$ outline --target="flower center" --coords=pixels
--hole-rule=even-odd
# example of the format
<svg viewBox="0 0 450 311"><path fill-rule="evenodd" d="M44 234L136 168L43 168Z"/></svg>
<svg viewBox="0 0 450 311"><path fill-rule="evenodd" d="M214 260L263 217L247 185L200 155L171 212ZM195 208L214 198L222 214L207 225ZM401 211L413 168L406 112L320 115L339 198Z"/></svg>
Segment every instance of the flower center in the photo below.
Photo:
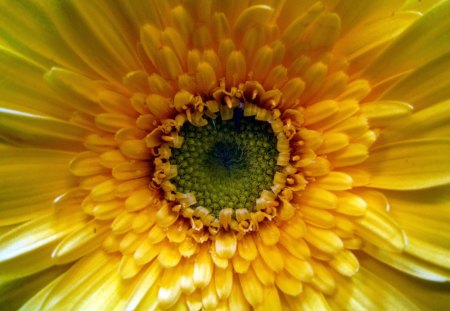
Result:
<svg viewBox="0 0 450 311"><path fill-rule="evenodd" d="M303 121L303 112L289 109L282 114L276 107L279 100L277 90L265 91L259 83L250 81L227 90L223 82L212 90L210 95L195 95L183 90L178 92L174 97L173 104L178 113L170 119L164 119L146 138L146 144L154 153L152 187L160 189L169 210L180 215L189 222L192 230L199 234L205 233L215 235L224 230L232 230L241 235L258 229L262 221L281 221L289 219L293 216L295 208L290 202L293 198L293 192L305 189L307 181L299 169L302 163L296 163L301 160L297 154L291 154L291 150L303 144L303 139L298 133Z"/></svg>
<svg viewBox="0 0 450 311"><path fill-rule="evenodd" d="M277 156L276 139L269 123L258 121L250 117L242 117L242 113L238 113L240 109L236 107L233 120L222 121L220 117L213 119L208 118L208 124L199 128L189 123L184 124L179 135L185 139L180 149L173 148L169 164L178 166L177 176L171 181L176 185L178 193L194 193L197 202L194 206L203 206L217 217L222 209L227 208L238 209L245 208L250 211L255 210L255 202L263 190L270 190L277 167L276 162Z"/></svg>

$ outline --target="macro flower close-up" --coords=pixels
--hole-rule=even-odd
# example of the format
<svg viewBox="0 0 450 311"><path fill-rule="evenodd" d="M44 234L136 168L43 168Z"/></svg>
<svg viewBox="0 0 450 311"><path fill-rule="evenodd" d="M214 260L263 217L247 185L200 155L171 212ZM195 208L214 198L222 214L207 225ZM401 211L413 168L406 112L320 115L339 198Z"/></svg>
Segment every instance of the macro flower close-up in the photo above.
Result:
<svg viewBox="0 0 450 311"><path fill-rule="evenodd" d="M0 310L400 310L447 310L450 304L450 0L114 0L0 0L0 283Z"/></svg>

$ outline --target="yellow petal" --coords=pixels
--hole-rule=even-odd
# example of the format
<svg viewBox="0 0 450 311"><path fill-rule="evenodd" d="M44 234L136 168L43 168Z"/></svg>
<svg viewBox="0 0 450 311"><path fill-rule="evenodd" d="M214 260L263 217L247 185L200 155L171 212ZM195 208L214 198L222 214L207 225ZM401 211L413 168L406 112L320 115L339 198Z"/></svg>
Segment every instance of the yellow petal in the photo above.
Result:
<svg viewBox="0 0 450 311"><path fill-rule="evenodd" d="M132 159L145 160L150 158L151 157L151 153L150 149L146 146L145 140L131 139L127 140L120 144L120 149L124 155L125 155Z"/></svg>
<svg viewBox="0 0 450 311"><path fill-rule="evenodd" d="M251 261L256 258L257 254L258 256L256 245L253 238L251 234L247 234L239 241L238 246L238 251L240 256L245 259L249 261Z"/></svg>
<svg viewBox="0 0 450 311"><path fill-rule="evenodd" d="M97 288L99 283L102 284L104 279L113 273L117 273L118 259L107 255L101 251L97 251L90 255L85 257L73 265L65 274L61 280L51 291L48 296L43 307L49 309L64 305L73 305L80 302L80 298L85 294L90 292L93 288Z"/></svg>
<svg viewBox="0 0 450 311"><path fill-rule="evenodd" d="M89 176L104 173L109 170L100 165L100 159L96 153L90 151L86 151L77 155L70 163L69 168L72 173L77 176Z"/></svg>
<svg viewBox="0 0 450 311"><path fill-rule="evenodd" d="M46 299L49 294L58 283L59 283L63 276L60 276L47 284L46 286L39 291L31 298L24 303L18 310L22 311L31 310L37 310L42 309L43 306Z"/></svg>
<svg viewBox="0 0 450 311"><path fill-rule="evenodd" d="M279 273L276 274L275 283L279 290L280 290L284 293L291 296L297 296L302 292L303 288L302 282L283 270Z"/></svg>
<svg viewBox="0 0 450 311"><path fill-rule="evenodd" d="M134 252L134 257L136 260L138 264L142 265L149 262L154 259L158 255L160 250L161 244L154 244L149 241L150 240L145 240L137 249L135 253Z"/></svg>
<svg viewBox="0 0 450 311"><path fill-rule="evenodd" d="M305 121L305 125L308 125L316 123L332 115L338 111L338 102L331 100L325 100L327 101L322 101L314 104L306 108L304 114Z"/></svg>
<svg viewBox="0 0 450 311"><path fill-rule="evenodd" d="M400 251L404 249L406 244L406 236L400 226L385 212L372 208L369 204L369 207L362 218L355 220L358 225L356 229L357 234L364 239L376 245L381 248L396 251Z"/></svg>
<svg viewBox="0 0 450 311"><path fill-rule="evenodd" d="M328 175L318 178L316 182L322 188L328 190L347 190L352 188L352 186L353 180L351 176L342 172L330 172Z"/></svg>
<svg viewBox="0 0 450 311"><path fill-rule="evenodd" d="M315 151L319 154L325 153L324 154L332 152L337 151L345 147L349 144L349 136L342 133L324 133L323 137L323 141L319 148Z"/></svg>
<svg viewBox="0 0 450 311"><path fill-rule="evenodd" d="M163 228L166 228L170 226L176 221L178 217L177 213L172 211L168 205L167 201L163 201L162 205L158 211L156 215L156 221L159 226Z"/></svg>
<svg viewBox="0 0 450 311"><path fill-rule="evenodd" d="M167 269L163 270L163 273L161 277L160 282L158 294L158 305L162 307L167 309L173 306L177 302L180 297L181 293L181 289L179 281L179 273L181 272L182 266L179 266L173 269Z"/></svg>
<svg viewBox="0 0 450 311"><path fill-rule="evenodd" d="M401 73L413 68L417 67L439 56L448 51L448 45L444 35L449 32L448 13L450 9L450 4L447 2L443 2L431 10L410 27L391 44L365 71L363 75L373 81L380 81L397 73Z"/></svg>
<svg viewBox="0 0 450 311"><path fill-rule="evenodd" d="M344 192L339 195L338 204L338 208L337 206L336 211L342 214L356 216L360 216L364 215L365 212L368 204L367 203L364 199L358 196L351 193L346 193Z"/></svg>
<svg viewBox="0 0 450 311"><path fill-rule="evenodd" d="M258 280L253 270L254 269L249 269L247 273L239 274L239 278L240 284L242 288L242 291L248 303L255 307L260 304L263 300L263 286Z"/></svg>
<svg viewBox="0 0 450 311"><path fill-rule="evenodd" d="M349 280L339 279L339 288L334 297L330 299L331 305L337 308L362 309L382 309L387 310L392 309L419 310L416 306L409 301L405 296L394 287L387 282L370 272L363 267L359 272Z"/></svg>
<svg viewBox="0 0 450 311"><path fill-rule="evenodd" d="M237 254L236 255L232 257L232 262L234 271L239 274L247 273L247 272L249 269L250 265L250 261L248 261L240 256L241 255Z"/></svg>
<svg viewBox="0 0 450 311"><path fill-rule="evenodd" d="M262 239L258 236L256 239L256 245L260 255L269 268L270 267L273 271L278 272L282 270L284 265L284 261L282 255L280 251L276 245L269 246L263 243Z"/></svg>
<svg viewBox="0 0 450 311"><path fill-rule="evenodd" d="M126 305L127 306L125 310L128 311L135 310L136 307L140 302L148 293L150 289L158 280L161 273L161 268L158 261L154 261L151 265L142 272L142 276L137 284L135 284Z"/></svg>
<svg viewBox="0 0 450 311"><path fill-rule="evenodd" d="M198 66L197 68L197 72L196 76L197 84L199 88L203 93L208 94L211 89L216 85L216 75L213 68L209 64L205 62L201 62Z"/></svg>
<svg viewBox="0 0 450 311"><path fill-rule="evenodd" d="M75 186L76 182L67 170L67 166L74 154L64 152L23 148L18 148L3 146L0 150L1 155L0 160L0 225L6 225L18 223L38 217L52 212L52 202L57 196ZM47 178L41 178L44 174Z"/></svg>
<svg viewBox="0 0 450 311"><path fill-rule="evenodd" d="M444 137L450 137L450 102L449 100L433 105L415 113L403 120L399 120L383 130L380 134L377 140L377 144L381 145L384 144L409 139Z"/></svg>
<svg viewBox="0 0 450 311"><path fill-rule="evenodd" d="M121 180L137 179L138 178L148 176L150 172L149 162L139 161L132 161L134 160L116 165L112 170L112 174L116 179Z"/></svg>
<svg viewBox="0 0 450 311"><path fill-rule="evenodd" d="M60 100L55 92L44 83L42 76L45 72L46 68L38 64L18 53L4 47L0 47L0 69L4 72L9 72L5 76L0 87L1 91L1 98L3 102L14 103L13 107L17 107L18 110L27 111L38 114L40 113L56 117L65 118L69 117L72 109L65 102ZM3 13L2 18L8 16ZM8 6L8 10L12 8L12 7Z"/></svg>
<svg viewBox="0 0 450 311"><path fill-rule="evenodd" d="M173 49L167 46L164 46L158 50L156 54L156 65L161 73L161 75L170 79L174 79L178 77L182 72L182 68Z"/></svg>
<svg viewBox="0 0 450 311"><path fill-rule="evenodd" d="M133 212L141 210L153 203L155 199L155 193L151 191L147 188L143 188L143 189L138 190L129 196L125 202L125 207L126 207L128 211L132 211Z"/></svg>
<svg viewBox="0 0 450 311"><path fill-rule="evenodd" d="M104 130L108 132L115 133L119 130L123 128L133 127L135 123L134 119L128 116L122 114L114 113L100 113L95 116L95 123L97 127Z"/></svg>
<svg viewBox="0 0 450 311"><path fill-rule="evenodd" d="M286 296L286 301L288 305L292 308L300 307L301 310L310 311L321 310L328 311L332 310L323 294L320 290L316 290L309 286L305 286L302 294L296 297Z"/></svg>
<svg viewBox="0 0 450 311"><path fill-rule="evenodd" d="M264 300L261 304L257 306L256 311L279 311L283 310L283 308L279 295L277 288L274 286L264 287L264 295L263 293Z"/></svg>
<svg viewBox="0 0 450 311"><path fill-rule="evenodd" d="M2 293L0 296L0 305L7 309L17 310L26 304L31 308L36 310L40 308L38 304L43 304L43 300L38 298L40 292L45 289L48 285L57 283L68 267L56 266L25 278L9 281L11 282L4 282L0 285ZM34 309L30 306L34 305ZM35 301L37 302L30 302Z"/></svg>
<svg viewBox="0 0 450 311"><path fill-rule="evenodd" d="M325 13L318 18L314 23L311 28L311 33L307 35L305 39L310 40L312 48L328 48L332 47L336 40L339 36L341 29L341 20L339 15L335 13Z"/></svg>
<svg viewBox="0 0 450 311"><path fill-rule="evenodd" d="M443 68L449 68L450 64L450 53L448 53L436 58L411 72L388 89L380 96L380 99L396 99L412 103L416 111L430 106L445 100L449 99L449 83L446 72Z"/></svg>
<svg viewBox="0 0 450 311"><path fill-rule="evenodd" d="M215 269L214 274L214 280L216 288L218 298L221 299L225 299L229 297L231 293L233 285L233 273L231 265L228 265L228 267L224 269Z"/></svg>
<svg viewBox="0 0 450 311"><path fill-rule="evenodd" d="M364 169L371 175L369 186L377 188L403 190L422 189L442 185L450 182L450 155L450 140L446 139L423 139L389 144L372 150L369 158L363 165Z"/></svg>
<svg viewBox="0 0 450 311"><path fill-rule="evenodd" d="M85 216L79 210L71 211L65 210L64 213L43 216L34 220L23 224L15 228L4 235L0 239L1 250L0 255L0 266L2 271L1 279L5 280L23 277L40 271L53 265L50 253L62 238L83 225Z"/></svg>
<svg viewBox="0 0 450 311"><path fill-rule="evenodd" d="M267 286L273 284L275 280L275 275L274 271L267 266L264 262L260 256L259 255L256 259L251 262L252 268L260 282L264 285Z"/></svg>
<svg viewBox="0 0 450 311"><path fill-rule="evenodd" d="M283 253L288 252L294 256L300 259L307 259L310 255L310 250L308 245L303 238L296 239L283 232L282 233L280 239L280 249Z"/></svg>
<svg viewBox="0 0 450 311"><path fill-rule="evenodd" d="M275 224L269 223L264 223L259 226L259 230L258 232L264 244L269 245L275 245L278 241L280 237L280 233L278 228Z"/></svg>
<svg viewBox="0 0 450 311"><path fill-rule="evenodd" d="M230 258L235 254L237 245L236 235L232 232L228 232L222 231L216 237L215 246L215 250L218 256L229 259Z"/></svg>
<svg viewBox="0 0 450 311"><path fill-rule="evenodd" d="M164 243L164 246L162 247L158 256L158 259L162 267L167 268L175 267L180 261L181 259L181 255L178 250L177 245L178 244L170 243Z"/></svg>
<svg viewBox="0 0 450 311"><path fill-rule="evenodd" d="M450 271L429 263L425 260L422 260L416 257L406 253L398 254L383 250L373 246L373 245L368 244L364 247L364 251L376 259L398 270L421 279L437 282L448 282L450 279Z"/></svg>
<svg viewBox="0 0 450 311"><path fill-rule="evenodd" d="M370 257L367 257L362 263L363 267L374 275L378 277L376 281L380 280L383 282L381 286L388 285L388 286L382 295L388 294L392 296L391 288L395 290L402 289L400 296L390 297L388 301L390 300L392 305L397 305L396 298L399 299L398 305L402 305L405 298L410 301L403 308L408 309L412 303L421 310L440 310L442 307L447 308L450 304L450 298L448 294L448 283L435 283L425 282L410 276L404 273L400 273L377 260ZM374 293L374 295L378 301L380 297ZM377 304L384 302L380 300Z"/></svg>
<svg viewBox="0 0 450 311"><path fill-rule="evenodd" d="M79 229L71 233L60 242L53 252L52 256L57 264L64 264L75 260L86 255L87 254L100 247L106 236L109 232L109 226L95 221L91 221Z"/></svg>
<svg viewBox="0 0 450 311"><path fill-rule="evenodd" d="M245 296L244 296L239 279L237 276L234 277L232 291L229 300L229 306L230 310L237 310L250 311L251 307L247 301Z"/></svg>
<svg viewBox="0 0 450 311"><path fill-rule="evenodd" d="M82 146L83 139L87 132L83 129L75 125L54 118L35 115L7 109L0 108L0 130L1 140L13 145L19 145L31 147L39 147L43 148L78 151L84 149Z"/></svg>
<svg viewBox="0 0 450 311"><path fill-rule="evenodd" d="M88 72L92 71L88 67L64 41L58 32L45 10L45 6L37 3L30 4L29 6L23 6L18 3L11 5L2 5L0 10L3 12L1 22L3 24L9 24L13 26L8 28L2 39L8 42L13 38L17 39L9 42L17 50L36 60L43 64L51 64L56 63L63 64L68 67L81 69L79 70L83 72ZM27 23L23 23L23 19L27 19ZM26 38L25 42L18 38Z"/></svg>
<svg viewBox="0 0 450 311"><path fill-rule="evenodd" d="M398 119L409 115L412 111L413 107L412 105L401 101L376 101L374 102L364 103L361 107L361 111L363 115L369 119L369 123L374 127L385 126Z"/></svg>
<svg viewBox="0 0 450 311"><path fill-rule="evenodd" d="M214 309L217 307L218 301L217 296L215 290L215 284L214 282L210 282L208 286L202 290L202 304L205 309Z"/></svg>
<svg viewBox="0 0 450 311"><path fill-rule="evenodd" d="M142 268L142 266L138 265L133 257L127 255L123 255L121 259L121 262L119 266L119 272L122 278L125 279L129 279L134 277Z"/></svg>
<svg viewBox="0 0 450 311"><path fill-rule="evenodd" d="M320 229L313 226L308 226L306 231L305 240L312 245L318 249L326 253L333 254L343 249L343 245L342 241L333 231L324 229Z"/></svg>
<svg viewBox="0 0 450 311"><path fill-rule="evenodd" d="M246 63L242 52L237 51L233 51L229 56L226 63L226 78L227 84L232 85L236 85L243 81L246 77Z"/></svg>
<svg viewBox="0 0 450 311"><path fill-rule="evenodd" d="M331 273L329 268L316 261L310 261L311 265L313 266L314 274L311 284L316 288L325 294L331 295L335 291L337 286L336 281Z"/></svg>
<svg viewBox="0 0 450 311"><path fill-rule="evenodd" d="M190 310L194 310L198 311L201 310L202 306L202 296L200 290L198 290L191 294L186 296L186 304L189 309Z"/></svg>
<svg viewBox="0 0 450 311"><path fill-rule="evenodd" d="M260 25L264 25L269 19L272 14L273 10L270 6L264 5L255 5L247 8L240 13L236 20L234 27L234 35L238 38L247 30L252 27Z"/></svg>
<svg viewBox="0 0 450 311"><path fill-rule="evenodd" d="M352 276L359 271L359 264L358 260L352 252L347 250L344 250L335 255L331 261L329 263L330 266L343 275L351 277Z"/></svg>
<svg viewBox="0 0 450 311"><path fill-rule="evenodd" d="M337 197L331 192L318 187L308 187L304 192L300 199L302 204L313 207L325 209L334 209L338 201Z"/></svg>
<svg viewBox="0 0 450 311"><path fill-rule="evenodd" d="M67 105L72 107L89 115L94 115L103 111L97 103L99 89L94 81L82 75L70 70L57 67L53 67L48 71L46 72L43 78L53 89L63 97L68 97Z"/></svg>
<svg viewBox="0 0 450 311"><path fill-rule="evenodd" d="M351 70L358 70L362 67L368 65L373 57L371 54L381 47L387 44L401 34L404 30L408 26L421 16L418 12L396 12L395 14L367 22L355 28L336 43L336 52L345 54L348 59L353 61L351 65ZM348 22L345 18L342 23L346 23ZM387 29L391 30L388 32L385 30Z"/></svg>
<svg viewBox="0 0 450 311"><path fill-rule="evenodd" d="M285 254L285 270L291 274L294 277L303 282L307 282L311 281L312 278L314 273L313 269L309 262L305 260L299 259L289 254Z"/></svg>
<svg viewBox="0 0 450 311"><path fill-rule="evenodd" d="M212 260L207 247L203 247L199 254L198 254L195 262L194 269L193 279L196 286L200 288L203 288L208 285L212 277L213 269L213 265Z"/></svg>
<svg viewBox="0 0 450 311"><path fill-rule="evenodd" d="M95 8L87 6L81 3L65 3L55 2L48 6L50 8L47 12L51 17L61 35L69 44L74 51L88 64L96 71L108 79L112 79L116 78L116 81L121 81L121 77L126 73L138 69L138 63L135 57L129 48L131 45L122 39L128 37L120 32L121 27L117 28L111 24L114 14L106 8ZM112 61L116 66L111 66Z"/></svg>
<svg viewBox="0 0 450 311"><path fill-rule="evenodd" d="M335 226L335 219L332 213L329 212L323 209L312 208L307 206L301 208L301 211L304 217L305 222L321 228L331 228Z"/></svg>

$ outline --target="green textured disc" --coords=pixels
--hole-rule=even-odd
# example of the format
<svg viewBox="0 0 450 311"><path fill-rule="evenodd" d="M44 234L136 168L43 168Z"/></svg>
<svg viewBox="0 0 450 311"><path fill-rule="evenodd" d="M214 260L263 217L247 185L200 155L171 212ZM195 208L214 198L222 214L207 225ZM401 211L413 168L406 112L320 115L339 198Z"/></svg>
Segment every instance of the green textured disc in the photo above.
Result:
<svg viewBox="0 0 450 311"><path fill-rule="evenodd" d="M170 163L178 166L178 174L172 181L177 187L177 191L183 193L194 193L197 200L196 206L203 206L217 216L221 209L228 208L238 209L243 208L254 210L256 199L260 196L261 190L269 190L273 184L273 177L279 167L275 164L278 153L276 149L276 138L268 122L257 121L253 118L247 117L236 118L226 121L209 119L207 126L197 127L189 123L184 124L179 134L184 137L184 143L180 149L173 148Z"/></svg>

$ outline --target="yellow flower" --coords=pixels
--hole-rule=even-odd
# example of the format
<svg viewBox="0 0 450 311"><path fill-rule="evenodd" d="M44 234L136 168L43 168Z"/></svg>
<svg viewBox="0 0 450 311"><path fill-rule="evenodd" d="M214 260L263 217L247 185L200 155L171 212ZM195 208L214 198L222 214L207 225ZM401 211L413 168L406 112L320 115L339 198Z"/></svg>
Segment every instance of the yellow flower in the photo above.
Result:
<svg viewBox="0 0 450 311"><path fill-rule="evenodd" d="M450 121L450 1L281 1L213 1L77 1L0 1L0 141L0 308L7 310L186 310L385 310L444 309L449 307L450 251L449 245Z"/></svg>

